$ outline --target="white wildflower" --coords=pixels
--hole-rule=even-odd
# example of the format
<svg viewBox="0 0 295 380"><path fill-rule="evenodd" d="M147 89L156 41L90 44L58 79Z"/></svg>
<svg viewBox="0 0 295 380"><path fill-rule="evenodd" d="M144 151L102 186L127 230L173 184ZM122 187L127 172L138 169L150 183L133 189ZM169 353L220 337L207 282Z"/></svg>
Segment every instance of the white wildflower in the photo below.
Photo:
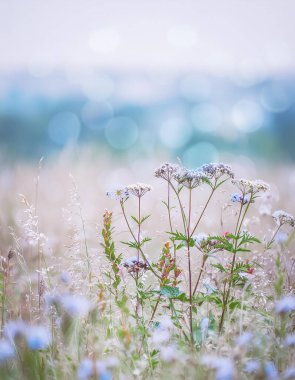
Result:
<svg viewBox="0 0 295 380"><path fill-rule="evenodd" d="M152 188L149 185L141 183L135 183L137 184L132 184L127 187L129 193L139 198L140 198L144 195L149 191L151 191Z"/></svg>
<svg viewBox="0 0 295 380"><path fill-rule="evenodd" d="M174 174L174 176L175 180L180 184L178 185L182 185L190 189L196 188L197 187L208 181L208 176L203 172L199 170L192 170L184 168L182 168Z"/></svg>
<svg viewBox="0 0 295 380"><path fill-rule="evenodd" d="M272 215L272 216L278 225L281 226L285 224L287 224L291 226L291 227L295 227L295 217L290 214L282 210L276 210Z"/></svg>
<svg viewBox="0 0 295 380"><path fill-rule="evenodd" d="M173 177L173 176L176 172L180 170L180 166L176 164L167 163L163 163L161 166L156 169L154 173L155 175L155 177L165 179L163 180L170 181Z"/></svg>
<svg viewBox="0 0 295 380"><path fill-rule="evenodd" d="M126 200L128 198L129 194L127 186L119 185L117 186L106 193L107 196L112 199L121 201L122 202Z"/></svg>
<svg viewBox="0 0 295 380"><path fill-rule="evenodd" d="M269 189L269 185L264 182L260 180L253 180L253 181L245 179L239 179L235 180L232 180L232 183L237 186L244 196L248 194L253 195L257 194L259 192L264 192L268 190Z"/></svg>
<svg viewBox="0 0 295 380"><path fill-rule="evenodd" d="M227 176L229 178L234 178L234 174L232 170L231 166L228 165L223 163L208 163L210 164L206 164L201 167L201 171L202 171L206 174L208 178L217 180L221 177L223 176Z"/></svg>

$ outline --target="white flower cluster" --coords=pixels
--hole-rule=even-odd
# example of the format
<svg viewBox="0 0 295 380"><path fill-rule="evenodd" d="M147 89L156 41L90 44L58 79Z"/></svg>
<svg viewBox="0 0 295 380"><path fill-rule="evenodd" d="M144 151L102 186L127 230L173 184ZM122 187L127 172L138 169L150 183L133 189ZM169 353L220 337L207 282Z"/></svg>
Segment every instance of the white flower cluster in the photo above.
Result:
<svg viewBox="0 0 295 380"><path fill-rule="evenodd" d="M290 214L282 210L276 210L272 215L272 216L278 225L283 226L281 225L287 224L291 226L291 227L295 227L295 217Z"/></svg>
<svg viewBox="0 0 295 380"><path fill-rule="evenodd" d="M210 163L202 166L201 169L210 179L216 179L216 180L225 175L229 177L230 178L234 178L234 174L232 170L231 166L228 165L223 163Z"/></svg>
<svg viewBox="0 0 295 380"><path fill-rule="evenodd" d="M195 188L201 185L205 182L209 180L209 178L205 173L200 170L198 170L182 168L182 169L178 171L174 174L174 178L179 184L191 189Z"/></svg>
<svg viewBox="0 0 295 380"><path fill-rule="evenodd" d="M239 179L237 180L232 180L232 183L237 186L242 193L243 195L250 194L254 195L255 194L259 192L264 192L268 190L269 189L269 185L264 182L260 180L255 180Z"/></svg>
<svg viewBox="0 0 295 380"><path fill-rule="evenodd" d="M179 165L170 163L163 163L160 167L155 170L154 173L155 177L159 178L163 178L165 180L170 181L177 172L181 169Z"/></svg>
<svg viewBox="0 0 295 380"><path fill-rule="evenodd" d="M139 198L140 198L144 195L149 191L151 191L152 188L149 185L141 183L135 183L137 184L132 184L127 187L128 192L133 195Z"/></svg>
<svg viewBox="0 0 295 380"><path fill-rule="evenodd" d="M122 202L126 200L128 198L129 194L128 188L125 186L120 185L112 189L106 193L107 196L114 200L118 200Z"/></svg>

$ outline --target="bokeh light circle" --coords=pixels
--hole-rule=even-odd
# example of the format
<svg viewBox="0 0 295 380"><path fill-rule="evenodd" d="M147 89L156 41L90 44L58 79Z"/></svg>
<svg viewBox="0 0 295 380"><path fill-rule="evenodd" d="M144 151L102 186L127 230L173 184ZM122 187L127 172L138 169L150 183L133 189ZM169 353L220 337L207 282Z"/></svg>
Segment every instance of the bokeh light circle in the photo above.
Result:
<svg viewBox="0 0 295 380"><path fill-rule="evenodd" d="M48 127L48 134L51 140L55 143L59 145L64 145L70 142L77 142L80 132L80 122L78 117L74 113L65 111L67 112L60 112L53 116L49 122Z"/></svg>
<svg viewBox="0 0 295 380"><path fill-rule="evenodd" d="M82 91L86 97L93 101L101 102L106 100L112 96L114 89L114 83L112 79L109 75L103 74L96 74L87 76L81 79L81 83Z"/></svg>
<svg viewBox="0 0 295 380"><path fill-rule="evenodd" d="M283 112L289 109L292 103L292 96L288 94L286 90L283 86L276 83L269 83L263 87L261 97L261 102L264 108L271 112L276 113Z"/></svg>
<svg viewBox="0 0 295 380"><path fill-rule="evenodd" d="M160 126L158 132L161 142L168 147L174 149L180 148L184 146L189 140L192 134L191 128L187 122L180 118L176 117L171 117L163 122Z"/></svg>
<svg viewBox="0 0 295 380"><path fill-rule="evenodd" d="M137 141L138 137L138 127L135 121L128 117L121 116L114 118L109 122L105 128L105 136L110 146L116 149L123 150L130 148Z"/></svg>
<svg viewBox="0 0 295 380"><path fill-rule="evenodd" d="M102 102L98 103L97 102L89 101L83 107L81 111L81 118L83 122L89 129L94 130L99 130L103 128L108 121L112 118L114 113L113 108L110 103L106 102Z"/></svg>
<svg viewBox="0 0 295 380"><path fill-rule="evenodd" d="M190 101L203 101L209 99L211 95L211 83L209 79L203 76L193 74L189 74L184 77L180 82L180 94L186 99Z"/></svg>
<svg viewBox="0 0 295 380"><path fill-rule="evenodd" d="M259 129L263 125L264 121L264 114L263 110L260 105L256 102L252 100L241 100L234 105L232 112L232 119L233 123L237 129L243 132L253 132Z"/></svg>
<svg viewBox="0 0 295 380"><path fill-rule="evenodd" d="M215 162L219 161L219 153L216 147L212 144L204 141L205 142L200 142L195 144L191 146L185 150L182 156L182 161L184 165L189 168L196 168L200 166L205 163L211 162Z"/></svg>
<svg viewBox="0 0 295 380"><path fill-rule="evenodd" d="M201 131L210 133L216 131L221 127L223 120L222 115L218 107L212 104L208 103L202 103L197 105L192 109L191 114L191 118L194 125L196 129Z"/></svg>

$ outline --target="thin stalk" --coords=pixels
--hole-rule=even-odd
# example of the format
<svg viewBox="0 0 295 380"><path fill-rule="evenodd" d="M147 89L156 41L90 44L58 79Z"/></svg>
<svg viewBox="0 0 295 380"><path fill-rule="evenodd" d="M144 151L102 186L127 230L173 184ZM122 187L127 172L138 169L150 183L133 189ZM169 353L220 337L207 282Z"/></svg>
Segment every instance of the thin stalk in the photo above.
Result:
<svg viewBox="0 0 295 380"><path fill-rule="evenodd" d="M282 225L281 226L281 223L275 231L271 239L268 243L265 248L265 251L269 249L273 243L277 234L279 231Z"/></svg>
<svg viewBox="0 0 295 380"><path fill-rule="evenodd" d="M139 247L139 243L136 238L136 237L133 232L128 221L123 203L122 200L120 203L123 215L129 231L133 238L135 242L138 246L138 248L143 258L147 264L148 264L149 268L154 275L159 279L161 279L161 278L154 270L147 259L140 246Z"/></svg>
<svg viewBox="0 0 295 380"><path fill-rule="evenodd" d="M84 244L86 253L87 264L88 276L89 285L91 286L91 276L92 278L91 270L89 253L87 241L86 234L85 223L80 202L79 203L79 210L82 227L84 240Z"/></svg>
<svg viewBox="0 0 295 380"><path fill-rule="evenodd" d="M155 305L150 319L148 325L150 325L153 320L154 317L160 301L161 295L159 295Z"/></svg>
<svg viewBox="0 0 295 380"><path fill-rule="evenodd" d="M202 264L201 266L198 278L195 286L193 292L193 296L194 296L197 290L202 274L203 274L205 265L207 258L204 254L203 256Z"/></svg>
<svg viewBox="0 0 295 380"><path fill-rule="evenodd" d="M188 215L187 236L187 246L188 262L189 282L189 304L190 302L189 310L189 314L190 332L191 342L193 345L193 340L194 340L193 336L192 313L192 276L191 267L190 246L190 225L191 217L192 197L192 190L190 187L189 192L189 204Z"/></svg>
<svg viewBox="0 0 295 380"><path fill-rule="evenodd" d="M210 195L201 213L192 231L190 235L190 237L193 235L201 220L207 207L208 207L210 201L213 195L215 190L216 190L216 186L214 186L211 191Z"/></svg>
<svg viewBox="0 0 295 380"><path fill-rule="evenodd" d="M187 228L186 223L186 219L183 205L182 204L179 194L179 193L175 188L172 182L171 181L169 182L171 187L175 193L178 200L181 212L182 218L184 229L185 232Z"/></svg>
<svg viewBox="0 0 295 380"><path fill-rule="evenodd" d="M224 300L222 313L219 328L219 333L221 333L224 322L225 313L230 295L232 285L234 268L236 260L236 252L234 252L232 261L231 265L231 269L228 287ZM235 236L239 236L241 228L245 217L248 211L250 205L252 201L252 194L243 214L242 219L241 216L243 207L243 203L241 203L239 214L235 231ZM236 251L238 241L236 238L234 246L234 251Z"/></svg>

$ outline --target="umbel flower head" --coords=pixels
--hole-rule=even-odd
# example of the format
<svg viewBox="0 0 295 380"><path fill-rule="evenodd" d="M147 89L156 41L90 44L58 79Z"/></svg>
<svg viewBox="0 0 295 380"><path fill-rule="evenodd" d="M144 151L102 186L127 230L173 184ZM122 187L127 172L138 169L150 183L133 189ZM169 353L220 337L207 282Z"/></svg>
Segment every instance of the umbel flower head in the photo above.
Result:
<svg viewBox="0 0 295 380"><path fill-rule="evenodd" d="M122 264L123 267L127 268L127 272L131 274L136 274L140 272L141 271L143 272L149 269L149 263L135 256L133 257L132 257L123 261Z"/></svg>
<svg viewBox="0 0 295 380"><path fill-rule="evenodd" d="M260 180L255 180L239 179L237 180L232 180L232 183L237 186L244 196L247 194L255 195L259 192L264 192L268 190L269 189L269 185L264 182Z"/></svg>
<svg viewBox="0 0 295 380"><path fill-rule="evenodd" d="M163 163L161 166L156 169L154 173L156 178L162 178L167 181L169 181L173 178L174 174L180 170L180 166L176 164L168 163Z"/></svg>
<svg viewBox="0 0 295 380"><path fill-rule="evenodd" d="M295 227L295 217L290 214L282 210L276 210L272 215L272 216L278 225L281 226L285 224L287 224L291 226L291 227Z"/></svg>
<svg viewBox="0 0 295 380"><path fill-rule="evenodd" d="M232 170L231 166L228 165L223 163L208 163L210 164L205 164L201 167L201 171L210 179L214 179L217 180L223 176L227 176L229 178L234 178L234 174Z"/></svg>
<svg viewBox="0 0 295 380"><path fill-rule="evenodd" d="M182 168L174 174L174 178L179 184L191 189L195 188L201 185L205 182L207 183L209 179L207 175L202 171L193 169Z"/></svg>
<svg viewBox="0 0 295 380"><path fill-rule="evenodd" d="M149 185L141 183L135 183L137 184L132 184L127 187L128 192L133 195L139 198L140 198L144 195L149 191L152 189Z"/></svg>
<svg viewBox="0 0 295 380"><path fill-rule="evenodd" d="M109 198L123 202L124 201L128 198L129 195L128 188L125 186L120 185L116 187L107 192L106 194Z"/></svg>

